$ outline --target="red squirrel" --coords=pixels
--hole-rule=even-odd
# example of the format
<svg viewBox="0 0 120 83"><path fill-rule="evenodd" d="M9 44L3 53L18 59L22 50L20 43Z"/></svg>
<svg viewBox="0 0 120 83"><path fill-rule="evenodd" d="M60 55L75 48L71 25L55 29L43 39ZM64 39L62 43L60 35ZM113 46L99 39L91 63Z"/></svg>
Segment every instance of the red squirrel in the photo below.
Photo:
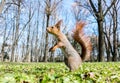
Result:
<svg viewBox="0 0 120 83"><path fill-rule="evenodd" d="M59 21L55 24L55 25L47 27L47 32L51 34L55 35L58 40L58 41L54 46L50 48L50 52L51 50L52 52L56 50L54 49L60 48L64 54L64 61L67 66L70 70L71 71L73 71L79 69L79 68L81 64L84 60L88 60L90 57L91 49L91 45L90 38L87 37L84 33L83 28L85 25L85 23L83 22L78 22L76 23L76 27L73 31L73 36L72 34L73 39L79 43L81 45L82 49L82 53L80 56L79 54L73 47L65 35L66 34L63 34L60 30L60 26L62 22L62 20L61 20Z"/></svg>

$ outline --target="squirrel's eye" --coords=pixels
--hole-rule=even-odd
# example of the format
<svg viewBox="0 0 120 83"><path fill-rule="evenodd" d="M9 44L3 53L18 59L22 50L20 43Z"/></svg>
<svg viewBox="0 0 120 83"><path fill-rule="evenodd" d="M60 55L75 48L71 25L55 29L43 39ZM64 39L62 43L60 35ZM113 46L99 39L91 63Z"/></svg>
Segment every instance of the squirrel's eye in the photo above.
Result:
<svg viewBox="0 0 120 83"><path fill-rule="evenodd" d="M53 28L55 27L50 27Z"/></svg>

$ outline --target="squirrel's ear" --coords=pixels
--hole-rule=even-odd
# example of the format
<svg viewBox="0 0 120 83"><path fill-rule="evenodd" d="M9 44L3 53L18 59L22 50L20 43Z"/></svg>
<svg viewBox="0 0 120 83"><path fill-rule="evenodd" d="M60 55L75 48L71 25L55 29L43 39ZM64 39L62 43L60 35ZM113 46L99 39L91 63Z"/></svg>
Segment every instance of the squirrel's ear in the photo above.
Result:
<svg viewBox="0 0 120 83"><path fill-rule="evenodd" d="M60 26L62 22L62 20L59 20L55 25L59 30L60 28Z"/></svg>

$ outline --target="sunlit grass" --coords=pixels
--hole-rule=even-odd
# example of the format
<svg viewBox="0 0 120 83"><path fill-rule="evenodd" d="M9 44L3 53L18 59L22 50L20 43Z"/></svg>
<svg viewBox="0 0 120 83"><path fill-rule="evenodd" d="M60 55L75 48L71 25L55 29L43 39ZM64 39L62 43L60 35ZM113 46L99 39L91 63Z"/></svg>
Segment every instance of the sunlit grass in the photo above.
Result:
<svg viewBox="0 0 120 83"><path fill-rule="evenodd" d="M26 83L24 82L33 83L120 83L120 62L102 62L98 63L83 63L81 67L78 71L73 72L69 72L68 68L66 67L64 63L0 63L0 83Z"/></svg>

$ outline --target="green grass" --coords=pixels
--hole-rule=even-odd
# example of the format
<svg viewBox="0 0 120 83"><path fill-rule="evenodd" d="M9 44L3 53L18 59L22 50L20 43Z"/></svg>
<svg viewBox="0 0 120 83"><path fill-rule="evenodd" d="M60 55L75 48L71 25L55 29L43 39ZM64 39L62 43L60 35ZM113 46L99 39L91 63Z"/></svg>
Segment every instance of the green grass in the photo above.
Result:
<svg viewBox="0 0 120 83"><path fill-rule="evenodd" d="M68 68L63 64L65 63L0 63L0 83L120 83L120 62L103 62L101 63L83 63L81 67L78 71L73 72L69 72Z"/></svg>

